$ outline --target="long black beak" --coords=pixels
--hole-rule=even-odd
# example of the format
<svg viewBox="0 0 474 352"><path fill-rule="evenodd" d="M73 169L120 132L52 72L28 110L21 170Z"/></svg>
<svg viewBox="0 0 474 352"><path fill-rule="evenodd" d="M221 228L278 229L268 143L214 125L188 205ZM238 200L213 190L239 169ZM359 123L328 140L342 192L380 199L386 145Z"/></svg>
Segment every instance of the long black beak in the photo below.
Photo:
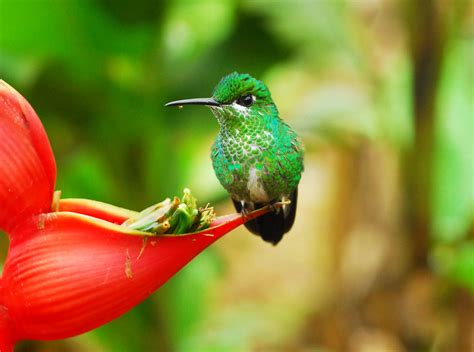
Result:
<svg viewBox="0 0 474 352"><path fill-rule="evenodd" d="M193 99L186 99L169 102L170 103L165 104L165 106L174 106L193 105L199 105L216 106L220 106L221 104L212 98L195 98Z"/></svg>

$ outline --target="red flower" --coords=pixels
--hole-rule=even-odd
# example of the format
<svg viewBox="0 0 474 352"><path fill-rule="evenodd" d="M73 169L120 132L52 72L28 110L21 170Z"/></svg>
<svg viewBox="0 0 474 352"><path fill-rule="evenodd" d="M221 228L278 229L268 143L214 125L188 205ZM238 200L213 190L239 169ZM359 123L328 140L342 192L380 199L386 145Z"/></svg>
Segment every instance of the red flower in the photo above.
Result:
<svg viewBox="0 0 474 352"><path fill-rule="evenodd" d="M38 117L27 101L17 92L4 82L0 82L0 228L9 234L10 246L0 282L0 351L12 351L15 342L24 339L53 340L77 335L102 325L125 313L152 293L204 249L228 232L246 221L238 214L217 218L209 229L194 234L175 236L154 236L119 225L125 220L137 213L95 201L79 199L62 200L52 208L56 171L55 160L46 134ZM265 208L248 215L247 220L263 214L269 210Z"/></svg>

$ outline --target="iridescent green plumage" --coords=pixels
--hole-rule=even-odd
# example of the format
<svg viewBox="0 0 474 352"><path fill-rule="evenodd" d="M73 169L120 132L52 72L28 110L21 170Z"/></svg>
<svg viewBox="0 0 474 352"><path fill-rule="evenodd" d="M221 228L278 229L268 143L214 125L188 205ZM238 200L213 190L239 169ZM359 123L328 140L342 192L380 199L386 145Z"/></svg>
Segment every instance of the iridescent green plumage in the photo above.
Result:
<svg viewBox="0 0 474 352"><path fill-rule="evenodd" d="M235 73L225 77L218 85L213 94L215 100L226 105L211 107L221 126L220 131L213 146L211 155L215 172L218 179L234 199L249 202L267 202L286 196L298 186L303 167L301 146L294 131L280 119L277 109L271 98L269 91L263 83L246 75ZM232 103L235 99L246 94L255 95L255 102L249 107L242 107L237 103Z"/></svg>
<svg viewBox="0 0 474 352"><path fill-rule="evenodd" d="M251 210L262 205L291 198L296 203L296 192L303 168L303 157L302 148L295 132L282 120L267 88L263 83L247 74L232 73L222 79L216 87L212 99L196 99L173 102L167 105L200 104L209 105L220 125L220 130L212 148L211 158L216 175L220 182L230 194L238 210ZM296 204L290 204L279 213L271 214L265 218L248 223L247 227L253 232L261 235L264 239L276 244L293 223Z"/></svg>

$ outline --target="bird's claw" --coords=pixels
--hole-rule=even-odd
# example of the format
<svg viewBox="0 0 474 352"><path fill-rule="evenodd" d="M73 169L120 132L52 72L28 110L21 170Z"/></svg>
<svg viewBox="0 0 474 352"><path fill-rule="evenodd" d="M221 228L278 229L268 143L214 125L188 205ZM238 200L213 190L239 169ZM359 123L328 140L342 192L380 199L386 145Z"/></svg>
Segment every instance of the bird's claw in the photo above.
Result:
<svg viewBox="0 0 474 352"><path fill-rule="evenodd" d="M273 202L268 205L268 206L271 212L278 213L281 207L274 205L278 202Z"/></svg>
<svg viewBox="0 0 474 352"><path fill-rule="evenodd" d="M243 219L246 220L250 217L247 215L251 212L247 209L243 207L241 210L241 212L240 212Z"/></svg>

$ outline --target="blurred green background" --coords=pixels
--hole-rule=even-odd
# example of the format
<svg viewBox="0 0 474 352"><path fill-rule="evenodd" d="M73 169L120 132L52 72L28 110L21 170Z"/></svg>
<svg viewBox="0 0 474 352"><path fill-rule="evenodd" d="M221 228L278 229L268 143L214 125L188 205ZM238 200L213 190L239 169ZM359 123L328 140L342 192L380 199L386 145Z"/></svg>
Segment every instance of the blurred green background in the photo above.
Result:
<svg viewBox="0 0 474 352"><path fill-rule="evenodd" d="M82 336L55 342L22 342L17 351L462 351L473 351L474 231L474 65L474 6L472 1L321 0L287 1L178 0L174 1L122 0L0 0L0 77L20 91L36 109L49 135L58 165L57 189L63 190L63 197L90 198L138 210L190 187L202 203L211 202L220 214L233 212L228 196L215 179L208 155L219 126L207 108L164 109L165 102L181 98L209 96L220 77L232 71L247 72L267 83L283 117L300 133L306 147L305 171L300 187L299 211L294 228L275 249L242 229L236 230L197 258L146 301L116 321Z"/></svg>

